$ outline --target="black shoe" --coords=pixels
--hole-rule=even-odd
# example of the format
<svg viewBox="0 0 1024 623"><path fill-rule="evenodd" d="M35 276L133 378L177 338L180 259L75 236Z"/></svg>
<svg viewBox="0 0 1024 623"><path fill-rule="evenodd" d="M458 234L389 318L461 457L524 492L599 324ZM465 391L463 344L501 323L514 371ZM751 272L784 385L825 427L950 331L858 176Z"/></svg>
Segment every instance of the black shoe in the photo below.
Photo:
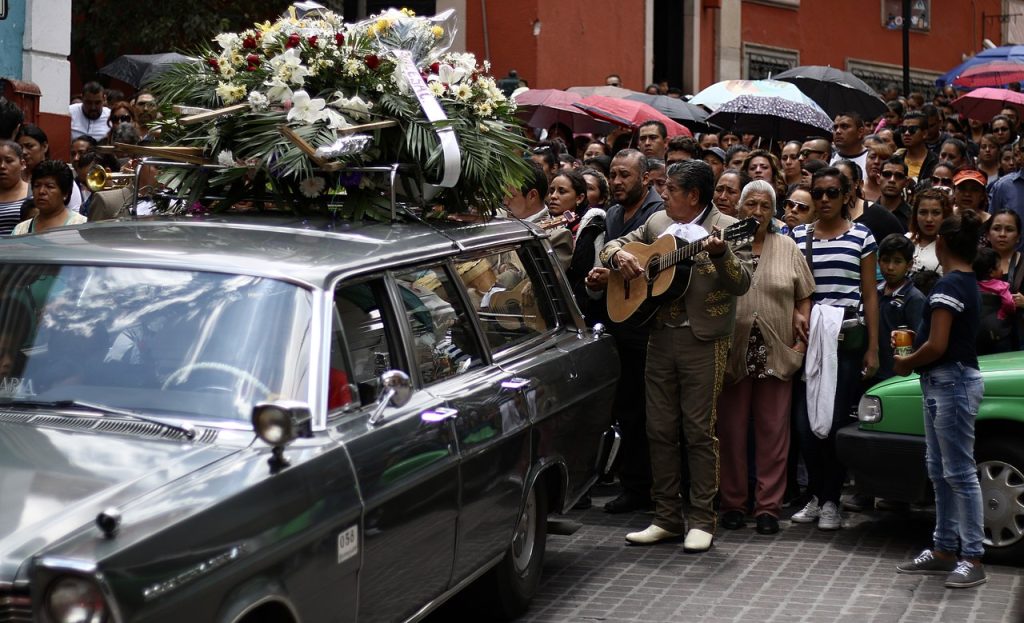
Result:
<svg viewBox="0 0 1024 623"><path fill-rule="evenodd" d="M623 493L616 498L608 502L604 506L604 511L608 513L615 514L625 513L640 510L647 510L651 508L652 504L650 499L640 497L630 493Z"/></svg>
<svg viewBox="0 0 1024 623"><path fill-rule="evenodd" d="M732 510L724 513L721 520L721 524L724 529L735 530L743 528L746 526L744 515L741 511Z"/></svg>
<svg viewBox="0 0 1024 623"><path fill-rule="evenodd" d="M573 510L586 510L592 508L592 497L589 491L581 497L572 507Z"/></svg>
<svg viewBox="0 0 1024 623"><path fill-rule="evenodd" d="M764 535L769 535L776 534L779 530L779 524L777 518L766 513L762 513L756 517L756 533Z"/></svg>

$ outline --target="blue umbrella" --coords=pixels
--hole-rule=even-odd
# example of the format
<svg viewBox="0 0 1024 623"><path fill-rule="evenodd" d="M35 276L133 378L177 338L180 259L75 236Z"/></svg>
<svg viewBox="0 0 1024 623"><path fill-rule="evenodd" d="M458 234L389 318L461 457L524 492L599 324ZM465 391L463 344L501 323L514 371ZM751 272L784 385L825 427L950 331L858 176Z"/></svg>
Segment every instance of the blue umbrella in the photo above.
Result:
<svg viewBox="0 0 1024 623"><path fill-rule="evenodd" d="M980 64L990 62L996 60L1024 60L1024 45L1008 45L985 50L965 61L936 79L936 85L940 88L950 84L967 68Z"/></svg>

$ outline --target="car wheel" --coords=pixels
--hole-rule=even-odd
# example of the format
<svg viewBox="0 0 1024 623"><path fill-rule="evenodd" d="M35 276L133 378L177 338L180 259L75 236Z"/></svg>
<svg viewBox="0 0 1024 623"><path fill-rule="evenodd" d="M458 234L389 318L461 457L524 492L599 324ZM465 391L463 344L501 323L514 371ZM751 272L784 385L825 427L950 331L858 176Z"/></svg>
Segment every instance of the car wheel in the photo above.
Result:
<svg viewBox="0 0 1024 623"><path fill-rule="evenodd" d="M497 599L491 602L499 604L502 617L507 620L516 618L524 613L538 588L541 576L546 543L547 501L543 477L539 476L529 492L518 519L512 541L502 561L491 571L491 587Z"/></svg>
<svg viewBox="0 0 1024 623"><path fill-rule="evenodd" d="M1024 561L1024 450L1006 439L983 439L977 445L976 456L983 503L986 558L991 562L1015 562Z"/></svg>

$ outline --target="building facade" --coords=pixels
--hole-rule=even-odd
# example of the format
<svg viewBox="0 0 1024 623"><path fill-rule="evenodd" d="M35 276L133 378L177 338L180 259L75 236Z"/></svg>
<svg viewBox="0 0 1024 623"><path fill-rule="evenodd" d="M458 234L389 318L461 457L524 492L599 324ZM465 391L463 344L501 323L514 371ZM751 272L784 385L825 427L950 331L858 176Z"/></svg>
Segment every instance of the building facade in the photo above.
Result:
<svg viewBox="0 0 1024 623"><path fill-rule="evenodd" d="M0 0L0 79L5 81L5 94L13 97L28 113L28 119L41 127L48 136L51 155L58 158L67 158L70 145L70 120L68 113L70 76L71 0ZM28 92L38 90L38 96Z"/></svg>
<svg viewBox="0 0 1024 623"><path fill-rule="evenodd" d="M494 75L501 77L513 68L531 87L562 88L574 85L603 84L608 73L620 74L625 87L640 91L649 83L664 80L690 94L721 79L762 78L796 65L828 65L852 71L873 85L902 84L901 0L859 0L853 3L827 0L578 0L573 2L546 0L439 0L423 10L456 8L465 48L492 62ZM912 0L910 62L913 89L931 87L935 77L983 49L984 38L995 44L1024 40L1024 2L1017 0Z"/></svg>

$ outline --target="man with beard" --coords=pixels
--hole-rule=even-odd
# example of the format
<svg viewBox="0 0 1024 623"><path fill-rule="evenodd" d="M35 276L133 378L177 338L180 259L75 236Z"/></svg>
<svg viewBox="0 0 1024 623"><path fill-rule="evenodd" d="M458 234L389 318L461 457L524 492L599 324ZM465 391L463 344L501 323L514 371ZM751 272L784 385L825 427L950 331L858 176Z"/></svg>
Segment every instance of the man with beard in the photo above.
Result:
<svg viewBox="0 0 1024 623"><path fill-rule="evenodd" d="M99 141L103 140L110 129L107 124L110 111L105 105L103 86L96 82L89 82L83 88L82 102L70 105L69 112L71 119L71 141L82 135L88 135Z"/></svg>
<svg viewBox="0 0 1024 623"><path fill-rule="evenodd" d="M622 370L616 396L614 409L620 429L621 445L618 475L622 490L621 495L605 504L604 511L611 513L623 513L651 507L651 471L646 429L645 388L645 376L644 371L649 329L632 327L625 324L610 323L609 331L616 339ZM642 225L650 216L663 208L663 200L649 185L647 158L638 149L621 150L613 159L609 178L611 194L615 204L608 209L605 240L612 240L628 234ZM592 269L586 279L587 288L595 291L606 289L609 269L601 267Z"/></svg>

